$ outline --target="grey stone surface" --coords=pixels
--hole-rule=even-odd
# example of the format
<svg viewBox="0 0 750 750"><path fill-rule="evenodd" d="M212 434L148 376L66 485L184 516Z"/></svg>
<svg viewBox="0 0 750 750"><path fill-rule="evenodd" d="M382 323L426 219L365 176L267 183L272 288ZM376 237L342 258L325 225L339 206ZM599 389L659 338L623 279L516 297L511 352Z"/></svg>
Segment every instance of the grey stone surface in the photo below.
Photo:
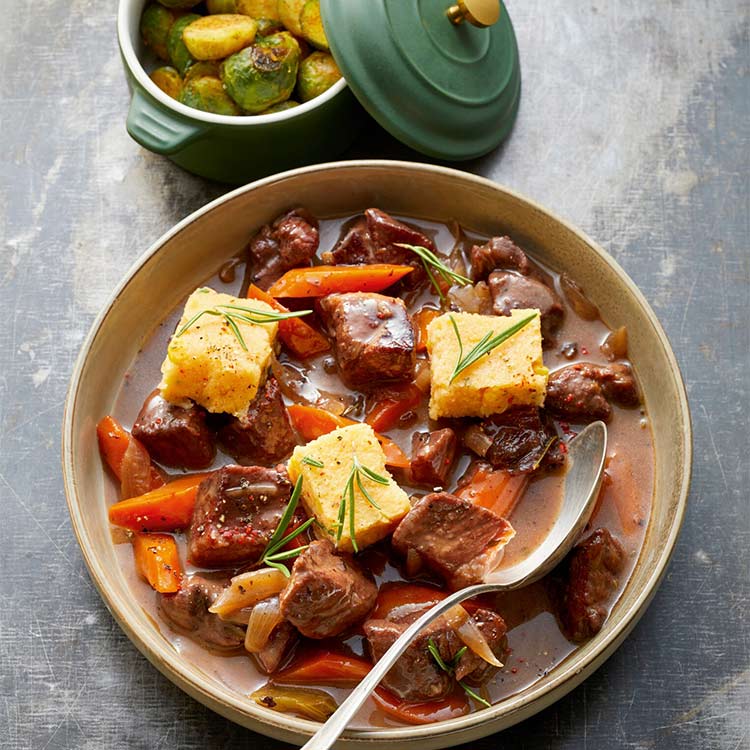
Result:
<svg viewBox="0 0 750 750"><path fill-rule="evenodd" d="M665 582L635 632L603 668L570 695L531 720L473 747L554 748L750 748L750 464L747 460L750 351L750 186L749 9L744 0L634 0L628 3L509 0L522 54L524 89L519 121L504 148L464 167L527 193L590 233L610 251L638 283L664 323L686 377L694 419L696 456L692 490L685 526ZM0 745L11 748L277 748L281 745L232 725L183 695L145 661L116 626L91 585L69 523L59 468L59 438L62 406L73 360L96 311L133 259L171 225L225 189L186 174L131 142L123 129L128 97L115 42L115 2L40 0L34 4L4 2L0 34L0 241L0 571ZM350 155L419 159L373 126L363 135Z"/></svg>

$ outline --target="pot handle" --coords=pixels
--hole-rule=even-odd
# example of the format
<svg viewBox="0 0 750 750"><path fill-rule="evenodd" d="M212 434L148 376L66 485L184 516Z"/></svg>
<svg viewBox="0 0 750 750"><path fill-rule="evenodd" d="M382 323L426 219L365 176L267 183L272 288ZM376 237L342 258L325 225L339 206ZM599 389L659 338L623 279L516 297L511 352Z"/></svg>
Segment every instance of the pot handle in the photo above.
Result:
<svg viewBox="0 0 750 750"><path fill-rule="evenodd" d="M139 89L134 90L126 122L126 129L130 136L143 147L153 152L163 155L173 155L205 133L206 129L196 124L172 116Z"/></svg>

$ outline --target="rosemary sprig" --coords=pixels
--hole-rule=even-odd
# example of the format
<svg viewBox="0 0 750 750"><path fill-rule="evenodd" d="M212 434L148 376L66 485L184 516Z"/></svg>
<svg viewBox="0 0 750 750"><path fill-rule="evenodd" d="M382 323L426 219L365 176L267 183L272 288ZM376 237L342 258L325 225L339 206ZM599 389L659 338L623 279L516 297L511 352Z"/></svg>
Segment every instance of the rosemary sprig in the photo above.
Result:
<svg viewBox="0 0 750 750"><path fill-rule="evenodd" d="M448 674L454 675L456 667L461 658L468 648L464 645L455 655L450 665L443 660L433 639L429 637L428 642L428 650L440 668ZM491 704L485 699L479 695L461 680L456 680L467 695L486 707L491 707Z"/></svg>
<svg viewBox="0 0 750 750"><path fill-rule="evenodd" d="M340 543L345 523L348 516L349 531L353 549L355 553L359 551L355 535L355 487L358 488L363 497L374 507L379 510L381 509L363 483L363 477L378 484L386 486L390 484L389 479L375 472L362 464L355 455L352 461L352 468L343 489L337 519L336 542Z"/></svg>
<svg viewBox="0 0 750 750"><path fill-rule="evenodd" d="M238 325L237 321L258 325L300 317L311 314L312 310L306 310L282 313L237 305L216 305L218 306L200 311L184 324L175 334L176 338L182 335L205 315L223 317L244 350L247 351L247 346Z"/></svg>
<svg viewBox="0 0 750 750"><path fill-rule="evenodd" d="M455 284L463 286L468 285L472 283L470 279L457 273L450 268L432 251L422 246L417 246L404 243L395 243L396 246L411 250L421 259L425 270L433 286L437 292L441 300L445 302L445 297L439 284L433 273L433 268L442 277L444 281L450 285Z"/></svg>
<svg viewBox="0 0 750 750"><path fill-rule="evenodd" d="M463 349L463 343L454 318L451 314L450 318L459 346L459 356L449 382L452 383L458 376L462 372L476 362L483 356L489 353L517 333L539 314L535 312L494 337L490 331L464 356Z"/></svg>
<svg viewBox="0 0 750 750"><path fill-rule="evenodd" d="M288 504L261 557L261 562L266 565L280 570L286 577L290 577L290 572L282 561L290 559L296 556L306 549L309 545L286 551L279 551L291 541L306 531L315 519L311 517L290 533L285 535L287 529L297 507L301 493L303 479L301 475L297 480Z"/></svg>

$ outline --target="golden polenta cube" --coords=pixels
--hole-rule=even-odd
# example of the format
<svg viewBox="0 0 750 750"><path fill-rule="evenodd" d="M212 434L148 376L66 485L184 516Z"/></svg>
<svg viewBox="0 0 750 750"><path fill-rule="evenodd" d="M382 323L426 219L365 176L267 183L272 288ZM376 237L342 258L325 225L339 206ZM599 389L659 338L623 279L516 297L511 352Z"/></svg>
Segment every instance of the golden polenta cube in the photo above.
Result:
<svg viewBox="0 0 750 750"><path fill-rule="evenodd" d="M244 414L264 381L273 356L278 325L275 321L259 324L243 321L235 317L231 318L242 338L245 348L226 316L206 313L196 319L197 315L207 310L245 315L249 313L221 306L239 306L267 312L274 312L270 306L260 301L241 299L206 288L200 288L189 297L176 330L169 343L166 357L161 367L162 379L159 387L162 395L167 400L180 403L190 398L211 412L225 412L238 416Z"/></svg>
<svg viewBox="0 0 750 750"><path fill-rule="evenodd" d="M486 416L500 413L512 406L525 405L544 405L548 372L542 361L542 340L538 310L512 310L510 317L467 313L448 313L435 318L427 327L427 346L431 361L431 390L429 412L431 418L475 416ZM451 381L462 351L464 358L488 333L494 338L535 312L536 316L516 333L464 369ZM455 322L461 345L453 325L451 319Z"/></svg>
<svg viewBox="0 0 750 750"><path fill-rule="evenodd" d="M318 532L337 544L338 518L346 487L356 461L363 467L388 480L388 484L381 484L368 477L365 471L359 471L359 478L367 493L379 508L370 503L354 479L354 537L359 550L389 535L410 509L409 497L396 483L385 468L385 455L371 427L363 423L339 428L304 445L296 447L287 465L290 477L295 483L299 476L303 477L301 500L310 515L314 516L320 524ZM350 527L350 495L346 493L346 513L338 545L340 549L351 552L354 548Z"/></svg>

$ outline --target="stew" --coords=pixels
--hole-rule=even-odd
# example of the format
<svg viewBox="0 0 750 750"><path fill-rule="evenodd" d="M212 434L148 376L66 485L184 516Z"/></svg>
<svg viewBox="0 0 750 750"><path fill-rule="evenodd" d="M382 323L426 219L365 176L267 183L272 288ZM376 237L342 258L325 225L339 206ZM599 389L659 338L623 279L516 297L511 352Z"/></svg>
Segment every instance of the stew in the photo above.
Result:
<svg viewBox="0 0 750 750"><path fill-rule="evenodd" d="M118 557L136 598L179 652L234 690L270 709L323 720L416 616L451 591L480 581L490 570L521 560L543 540L559 512L568 443L586 422L607 421L610 439L604 485L591 523L566 561L544 579L519 591L469 601L422 631L357 718L360 727L427 723L483 709L534 683L601 630L633 570L648 523L653 484L652 438L622 328L611 330L574 280L545 267L510 237L478 237L451 223L401 220L374 208L347 219L319 221L304 209L293 209L259 230L243 253L193 294L143 348L127 376L112 415L102 415L99 436L103 460L121 492L109 510Z"/></svg>

